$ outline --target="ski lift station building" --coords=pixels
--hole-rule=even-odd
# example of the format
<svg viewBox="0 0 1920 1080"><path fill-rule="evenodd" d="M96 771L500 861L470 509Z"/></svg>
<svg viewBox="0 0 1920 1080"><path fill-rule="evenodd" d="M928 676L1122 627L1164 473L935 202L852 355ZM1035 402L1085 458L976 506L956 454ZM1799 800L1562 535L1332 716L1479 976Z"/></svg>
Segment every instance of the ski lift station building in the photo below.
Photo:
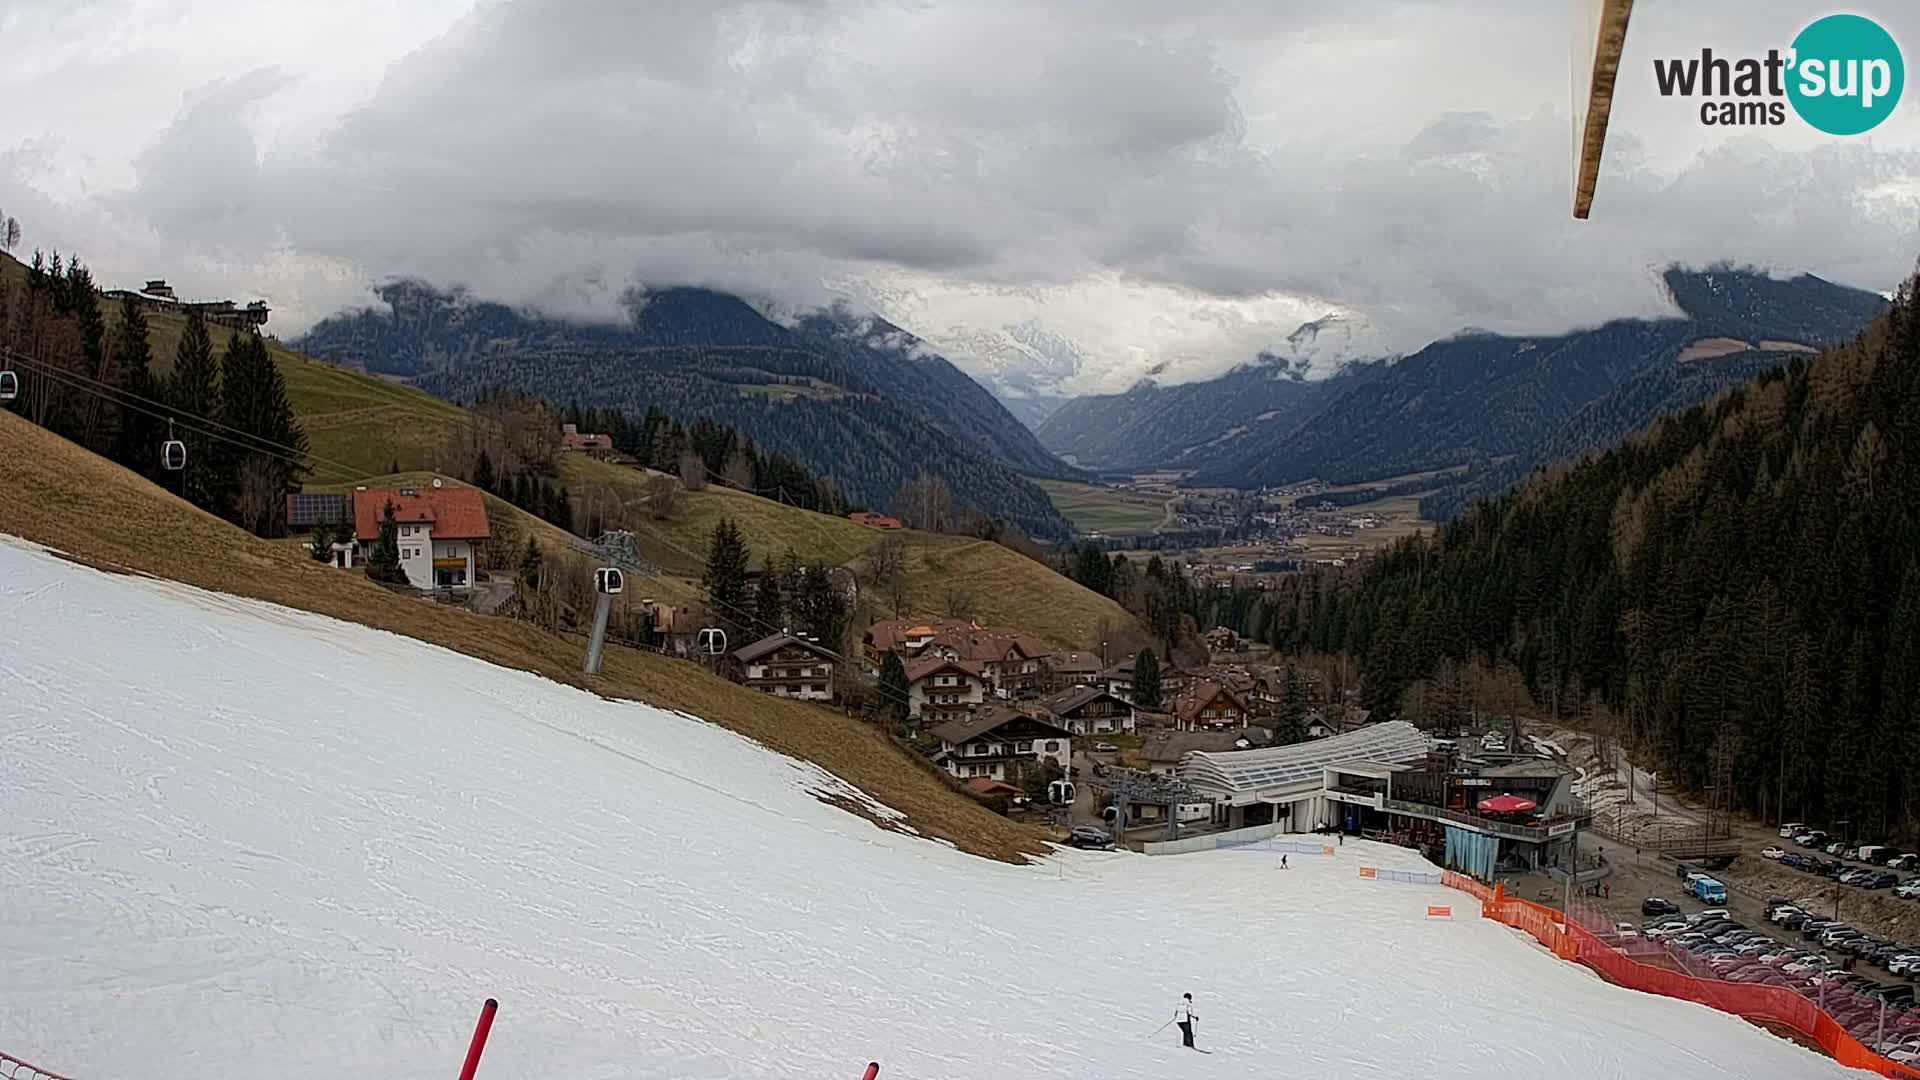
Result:
<svg viewBox="0 0 1920 1080"><path fill-rule="evenodd" d="M1571 775L1563 766L1540 757L1489 768L1453 769L1424 733L1402 720L1367 726L1346 734L1283 747L1227 752L1192 751L1182 758L1179 774L1194 791L1213 799L1213 822L1231 829L1277 823L1283 832L1309 832L1330 826L1352 833L1376 831L1410 839L1450 862L1490 877L1495 863L1509 859L1537 867L1550 860L1589 818L1586 808L1571 796ZM1478 812L1478 801L1488 794L1523 792L1539 811L1523 816Z"/></svg>
<svg viewBox="0 0 1920 1080"><path fill-rule="evenodd" d="M1389 785L1393 774L1423 766L1431 752L1428 737L1409 722L1395 721L1371 725L1346 734L1279 747L1222 752L1192 751L1183 757L1179 772L1188 785L1214 799L1216 822L1235 828L1279 822L1287 832L1309 832L1336 821L1342 778L1355 775L1376 778Z"/></svg>

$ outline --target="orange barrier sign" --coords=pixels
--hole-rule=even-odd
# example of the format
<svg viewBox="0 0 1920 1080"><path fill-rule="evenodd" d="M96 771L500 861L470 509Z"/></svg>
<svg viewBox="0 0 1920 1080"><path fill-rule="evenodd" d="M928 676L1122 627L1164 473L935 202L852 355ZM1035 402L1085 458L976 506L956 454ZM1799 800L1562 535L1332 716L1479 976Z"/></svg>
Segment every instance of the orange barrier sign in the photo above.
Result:
<svg viewBox="0 0 1920 1080"><path fill-rule="evenodd" d="M1335 848L1332 846L1323 846L1323 855L1328 856L1335 856Z"/></svg>
<svg viewBox="0 0 1920 1080"><path fill-rule="evenodd" d="M1440 918L1451 919L1452 915L1452 907L1449 905L1427 905L1427 916L1431 918Z"/></svg>
<svg viewBox="0 0 1920 1080"><path fill-rule="evenodd" d="M1377 872L1376 868L1370 867L1361 867L1359 870L1359 876L1363 879L1377 879Z"/></svg>

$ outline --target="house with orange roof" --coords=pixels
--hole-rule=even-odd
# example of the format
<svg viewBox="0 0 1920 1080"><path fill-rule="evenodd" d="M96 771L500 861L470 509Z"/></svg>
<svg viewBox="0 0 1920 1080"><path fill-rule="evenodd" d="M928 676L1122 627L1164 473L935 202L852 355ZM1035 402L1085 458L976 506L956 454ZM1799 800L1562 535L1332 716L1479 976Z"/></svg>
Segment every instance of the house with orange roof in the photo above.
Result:
<svg viewBox="0 0 1920 1080"><path fill-rule="evenodd" d="M444 486L436 479L433 487L384 489L356 488L351 498L356 541L362 551L369 550L378 538L388 505L394 509L401 566L415 589L469 589L475 577L477 547L487 541L490 535L482 494L477 488Z"/></svg>
<svg viewBox="0 0 1920 1080"><path fill-rule="evenodd" d="M903 524L898 518L870 512L856 511L846 515L850 520L870 528L881 530L897 530L902 528Z"/></svg>

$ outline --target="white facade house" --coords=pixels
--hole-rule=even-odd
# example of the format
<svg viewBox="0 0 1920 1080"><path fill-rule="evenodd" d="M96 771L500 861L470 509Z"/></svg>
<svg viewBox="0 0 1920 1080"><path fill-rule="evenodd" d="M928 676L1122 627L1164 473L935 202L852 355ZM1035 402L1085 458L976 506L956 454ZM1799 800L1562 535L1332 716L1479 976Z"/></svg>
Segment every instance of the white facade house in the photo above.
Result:
<svg viewBox="0 0 1920 1080"><path fill-rule="evenodd" d="M985 778L1015 783L1021 765L1028 761L1052 761L1064 774L1071 771L1072 733L1050 723L1001 706L987 706L972 715L956 718L932 730L931 734L940 741L941 749L935 760L951 775L961 779Z"/></svg>
<svg viewBox="0 0 1920 1080"><path fill-rule="evenodd" d="M913 719L939 723L971 712L987 701L987 682L978 664L930 657L905 666L908 683L908 715Z"/></svg>
<svg viewBox="0 0 1920 1080"><path fill-rule="evenodd" d="M420 590L444 589L467 590L475 580L477 547L490 537L483 499L479 489L436 486L425 488L373 489L359 488L352 494L356 536L363 560L378 538L389 507L393 510L399 561L411 585Z"/></svg>

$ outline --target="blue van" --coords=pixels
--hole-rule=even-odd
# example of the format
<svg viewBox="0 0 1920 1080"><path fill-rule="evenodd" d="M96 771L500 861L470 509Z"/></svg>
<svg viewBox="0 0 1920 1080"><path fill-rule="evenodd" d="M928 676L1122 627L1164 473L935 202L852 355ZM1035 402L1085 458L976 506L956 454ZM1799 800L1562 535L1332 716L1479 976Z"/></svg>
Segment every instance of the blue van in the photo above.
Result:
<svg viewBox="0 0 1920 1080"><path fill-rule="evenodd" d="M1694 893L1697 899L1704 903L1725 903L1727 898L1726 886L1715 879L1702 877L1694 882Z"/></svg>

